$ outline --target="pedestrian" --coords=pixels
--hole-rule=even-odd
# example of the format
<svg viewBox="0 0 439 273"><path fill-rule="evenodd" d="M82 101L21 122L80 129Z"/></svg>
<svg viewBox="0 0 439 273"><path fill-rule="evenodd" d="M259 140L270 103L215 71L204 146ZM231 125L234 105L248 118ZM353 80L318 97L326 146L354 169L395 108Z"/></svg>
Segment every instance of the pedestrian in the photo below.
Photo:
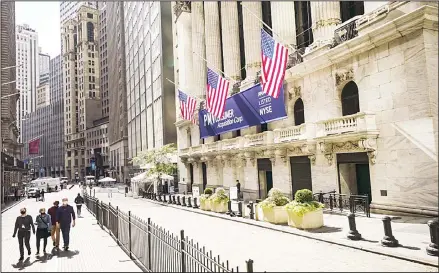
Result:
<svg viewBox="0 0 439 273"><path fill-rule="evenodd" d="M239 201L240 198L241 200L241 185L239 181L240 180L236 180L237 196Z"/></svg>
<svg viewBox="0 0 439 273"><path fill-rule="evenodd" d="M56 223L57 221L56 217L58 208L59 206L59 201L55 201L53 204L53 205L50 209L49 207L48 213L51 217L51 226L52 224L51 232L51 236L53 243L53 247L59 248L60 236L60 229L57 225Z"/></svg>
<svg viewBox="0 0 439 273"><path fill-rule="evenodd" d="M74 201L76 205L77 209L77 212L78 218L81 217L81 210L83 203L84 205L84 200L82 196L81 196L79 192L78 194Z"/></svg>
<svg viewBox="0 0 439 273"><path fill-rule="evenodd" d="M14 193L15 201L18 201L19 200L18 195L18 190L19 189L15 188Z"/></svg>
<svg viewBox="0 0 439 273"><path fill-rule="evenodd" d="M36 255L38 256L39 255L40 247L40 242L42 238L44 242L43 250L43 253L46 254L47 239L50 235L51 225L51 218L49 214L46 214L46 209L42 207L39 211L40 213L36 218L37 231L36 232L36 243L37 251Z"/></svg>
<svg viewBox="0 0 439 273"><path fill-rule="evenodd" d="M26 214L26 208L23 208L19 210L21 215L17 217L15 224L13 236L14 239L17 234L18 236L19 247L20 255L20 261L24 261L24 250L23 243L25 244L28 252L28 255L32 255L31 254L30 242L29 244L31 233L30 234L31 227L34 235L35 233L35 228L33 224L33 220L31 216Z"/></svg>
<svg viewBox="0 0 439 273"><path fill-rule="evenodd" d="M56 217L57 221L57 225L60 229L63 237L64 247L63 247L66 252L69 248L70 230L71 225L73 228L75 225L76 216L73 207L68 204L68 199L63 197L62 201L62 205L58 208Z"/></svg>
<svg viewBox="0 0 439 273"><path fill-rule="evenodd" d="M40 192L41 191L37 190L35 192L35 196L37 203L39 200L40 196Z"/></svg>
<svg viewBox="0 0 439 273"><path fill-rule="evenodd" d="M41 189L41 199L44 203L45 200L44 195L45 194L44 189Z"/></svg>

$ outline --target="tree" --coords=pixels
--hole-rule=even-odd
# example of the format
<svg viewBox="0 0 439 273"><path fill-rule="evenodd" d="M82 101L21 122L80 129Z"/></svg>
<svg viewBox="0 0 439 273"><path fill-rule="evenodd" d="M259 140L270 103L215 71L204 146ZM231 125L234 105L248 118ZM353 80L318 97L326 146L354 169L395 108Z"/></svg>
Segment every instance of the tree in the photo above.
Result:
<svg viewBox="0 0 439 273"><path fill-rule="evenodd" d="M176 144L172 143L155 149L142 152L132 159L132 163L136 165L143 166L148 166L147 176L152 176L157 178L156 182L159 182L162 175L174 175L177 170L176 164L173 163L172 160L177 154Z"/></svg>

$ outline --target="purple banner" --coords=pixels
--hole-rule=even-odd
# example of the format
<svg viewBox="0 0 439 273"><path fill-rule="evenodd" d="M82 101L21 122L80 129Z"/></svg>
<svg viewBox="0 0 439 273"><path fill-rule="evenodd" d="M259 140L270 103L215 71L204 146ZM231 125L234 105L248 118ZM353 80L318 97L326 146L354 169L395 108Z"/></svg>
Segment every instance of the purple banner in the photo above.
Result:
<svg viewBox="0 0 439 273"><path fill-rule="evenodd" d="M285 108L283 87L281 88L279 98L276 99L263 93L261 86L258 84L242 92L236 94L230 97L226 101L224 117L220 119L215 117L204 109L199 111L199 118L200 136L203 138L241 129L244 128L286 118L287 116Z"/></svg>

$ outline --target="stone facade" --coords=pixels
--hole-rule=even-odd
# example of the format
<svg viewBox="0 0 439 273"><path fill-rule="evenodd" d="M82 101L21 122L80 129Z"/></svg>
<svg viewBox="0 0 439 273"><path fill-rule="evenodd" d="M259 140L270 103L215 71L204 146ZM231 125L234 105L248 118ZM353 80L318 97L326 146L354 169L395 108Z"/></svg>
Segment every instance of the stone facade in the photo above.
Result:
<svg viewBox="0 0 439 273"><path fill-rule="evenodd" d="M276 187L291 197L299 188L310 188L315 192L328 192L333 190L343 194L368 194L371 199L371 208L377 211L437 215L438 201L437 144L437 30L437 3L412 3L386 2L347 22L341 22L338 4L313 3L311 7L311 17L316 16L322 22L312 28L319 28L313 41L302 56L303 60L287 70L285 81L285 106L289 117L285 119L269 123L265 129L257 126L241 130L240 136L230 133L200 141L196 126L177 118L178 145L181 161L179 165L179 182L184 191L196 185L229 188L239 180L246 200L265 197L269 188ZM244 35L255 40L255 44L246 44L247 82L244 78L241 87L247 85L258 71L253 71L249 63L258 61L250 51L260 51L254 29L244 28ZM294 42L288 35L294 35L293 31L284 30L281 20L287 20L286 16L273 17L273 24L284 36L283 41ZM191 36L178 33L184 28L176 26L174 38L179 60L184 51L179 47ZM178 63L178 79L187 86L192 86L191 78L181 77L187 74L186 64ZM258 4L246 4L256 15L260 10ZM176 25L185 23L179 19L189 14L186 10L178 17ZM300 120L299 102L303 102L303 121ZM190 32L191 26L186 24L185 31ZM244 14L244 21L252 20ZM229 49L223 46L223 54ZM206 45L209 35L206 30Z"/></svg>

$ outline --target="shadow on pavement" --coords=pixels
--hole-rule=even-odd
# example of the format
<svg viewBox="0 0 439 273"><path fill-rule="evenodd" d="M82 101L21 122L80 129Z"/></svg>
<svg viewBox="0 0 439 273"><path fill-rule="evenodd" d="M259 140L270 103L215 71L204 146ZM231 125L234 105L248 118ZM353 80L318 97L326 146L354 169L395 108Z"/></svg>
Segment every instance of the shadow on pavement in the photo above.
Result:
<svg viewBox="0 0 439 273"><path fill-rule="evenodd" d="M26 268L27 267L31 266L34 263L30 263L30 257L27 257L24 261L20 261L16 264L12 264L13 268L18 269L20 271Z"/></svg>
<svg viewBox="0 0 439 273"><path fill-rule="evenodd" d="M397 246L411 250L420 250L422 249L418 247L408 246L402 245L400 244Z"/></svg>
<svg viewBox="0 0 439 273"><path fill-rule="evenodd" d="M58 249L53 249L52 252L52 256L54 256L58 258L66 258L70 259L79 254L79 250L71 251L70 250L66 251Z"/></svg>
<svg viewBox="0 0 439 273"><path fill-rule="evenodd" d="M316 229L310 229L305 231L307 231L311 233L333 233L342 231L342 228L338 227L324 226L323 227Z"/></svg>

